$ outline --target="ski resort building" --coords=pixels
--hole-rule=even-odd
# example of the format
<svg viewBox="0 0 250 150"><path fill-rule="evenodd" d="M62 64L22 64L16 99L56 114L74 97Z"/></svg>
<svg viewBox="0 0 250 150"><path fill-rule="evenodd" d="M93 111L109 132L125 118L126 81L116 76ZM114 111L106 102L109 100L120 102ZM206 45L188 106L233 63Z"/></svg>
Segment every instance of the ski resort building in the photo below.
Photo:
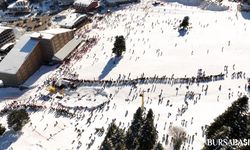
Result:
<svg viewBox="0 0 250 150"><path fill-rule="evenodd" d="M0 64L0 80L2 80L3 84L9 86L17 86L21 84L31 76L36 70L40 68L41 65L50 61L54 55L56 53L66 44L74 37L74 30L59 28L61 29L54 29L42 31L38 33L28 34L23 35L17 43L7 55Z"/></svg>

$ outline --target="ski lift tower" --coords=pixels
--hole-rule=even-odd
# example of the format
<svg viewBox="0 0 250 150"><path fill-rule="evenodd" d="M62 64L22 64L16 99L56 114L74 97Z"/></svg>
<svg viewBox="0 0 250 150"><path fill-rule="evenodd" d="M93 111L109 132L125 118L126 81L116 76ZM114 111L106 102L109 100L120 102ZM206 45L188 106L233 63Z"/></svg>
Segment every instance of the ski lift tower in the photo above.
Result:
<svg viewBox="0 0 250 150"><path fill-rule="evenodd" d="M140 95L138 95L142 98L141 101L142 99L141 103L141 107L143 110L144 106L144 91L145 93L144 89Z"/></svg>

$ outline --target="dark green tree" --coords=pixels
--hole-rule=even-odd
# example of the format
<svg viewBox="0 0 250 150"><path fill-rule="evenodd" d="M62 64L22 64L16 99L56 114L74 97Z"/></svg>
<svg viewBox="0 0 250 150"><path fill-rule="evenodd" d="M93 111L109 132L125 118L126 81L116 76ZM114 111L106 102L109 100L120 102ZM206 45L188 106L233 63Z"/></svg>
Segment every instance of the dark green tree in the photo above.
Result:
<svg viewBox="0 0 250 150"><path fill-rule="evenodd" d="M28 114L25 109L21 109L19 110L13 110L7 117L7 119L8 127L13 129L15 131L20 131L22 128L29 120L30 119Z"/></svg>
<svg viewBox="0 0 250 150"><path fill-rule="evenodd" d="M132 150L136 149L139 144L139 140L141 129L142 126L144 121L143 116L143 111L141 107L139 107L133 117L133 119L131 125L128 130L126 134L126 145L127 149Z"/></svg>
<svg viewBox="0 0 250 150"><path fill-rule="evenodd" d="M112 52L117 56L115 57L119 57L123 55L122 54L125 50L126 52L126 47L125 40L124 36L116 36L115 39L114 48L113 46Z"/></svg>
<svg viewBox="0 0 250 150"><path fill-rule="evenodd" d="M214 121L207 129L206 134L206 138L209 139L241 139L248 138L249 136L249 117L247 113L248 113L248 99L245 95L244 97L240 98L234 102L232 104L223 114L217 117ZM238 147L230 147L218 145L205 145L204 149L210 150L217 149L241 149Z"/></svg>
<svg viewBox="0 0 250 150"><path fill-rule="evenodd" d="M0 125L0 136L2 136L6 130L7 129L3 126L2 125L1 123Z"/></svg>
<svg viewBox="0 0 250 150"><path fill-rule="evenodd" d="M0 4L0 10L7 10L8 4L6 1L1 1Z"/></svg>
<svg viewBox="0 0 250 150"><path fill-rule="evenodd" d="M157 141L158 135L157 131L154 125L154 117L152 109L149 109L148 113L146 117L146 119L142 128L141 133L139 139L139 149L142 150L152 150L154 147Z"/></svg>
<svg viewBox="0 0 250 150"><path fill-rule="evenodd" d="M159 141L154 149L155 150L164 150L164 149L161 143Z"/></svg>
<svg viewBox="0 0 250 150"><path fill-rule="evenodd" d="M108 131L102 144L101 145L100 150L126 150L125 141L125 139L124 130L118 128L115 123L112 122L109 127L108 130Z"/></svg>
<svg viewBox="0 0 250 150"><path fill-rule="evenodd" d="M186 29L189 25L189 17L187 16L185 16L182 21L180 25L179 26L180 29Z"/></svg>

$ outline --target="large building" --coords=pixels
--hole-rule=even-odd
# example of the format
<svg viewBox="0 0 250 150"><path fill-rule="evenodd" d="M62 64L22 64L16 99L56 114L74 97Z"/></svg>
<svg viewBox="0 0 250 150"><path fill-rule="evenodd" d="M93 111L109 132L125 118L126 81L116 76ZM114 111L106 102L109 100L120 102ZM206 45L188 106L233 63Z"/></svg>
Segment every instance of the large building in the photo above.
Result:
<svg viewBox="0 0 250 150"><path fill-rule="evenodd" d="M6 44L11 42L15 42L15 36L12 28L0 26L0 47L1 47Z"/></svg>
<svg viewBox="0 0 250 150"><path fill-rule="evenodd" d="M69 29L61 28L57 29L53 29L42 31L41 31L38 33L33 33L31 36L32 39L34 39L38 40L41 46L41 49L43 49L43 57L46 62L50 61L51 59L54 55L57 52L68 42L74 37L74 31Z"/></svg>
<svg viewBox="0 0 250 150"><path fill-rule="evenodd" d="M4 85L11 86L16 86L21 84L31 76L36 70L40 68L41 65L47 62L52 59L53 55L57 52L67 43L74 37L74 31L69 29L65 29L59 28L61 29L54 29L42 31L38 33L28 34L23 35L17 43L13 48L7 55L0 64L0 80L2 80Z"/></svg>

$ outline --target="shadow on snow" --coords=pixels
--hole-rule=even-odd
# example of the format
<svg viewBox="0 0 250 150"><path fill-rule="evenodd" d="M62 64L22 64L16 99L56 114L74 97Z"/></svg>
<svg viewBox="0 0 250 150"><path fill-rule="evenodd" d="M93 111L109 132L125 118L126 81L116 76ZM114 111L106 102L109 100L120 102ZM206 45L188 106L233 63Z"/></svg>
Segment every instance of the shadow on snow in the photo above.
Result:
<svg viewBox="0 0 250 150"><path fill-rule="evenodd" d="M0 136L0 148L1 150L8 149L12 143L14 143L21 135L21 133L17 133L14 131L11 130L7 131L3 134L5 135Z"/></svg>
<svg viewBox="0 0 250 150"><path fill-rule="evenodd" d="M117 65L120 61L122 58L122 57L117 58L119 57L114 57L110 58L110 59L107 63L103 70L102 71L100 77L99 75L99 80L101 80L105 78L113 68L117 66Z"/></svg>
<svg viewBox="0 0 250 150"><path fill-rule="evenodd" d="M242 11L241 10L241 14L244 19L250 20L250 12Z"/></svg>
<svg viewBox="0 0 250 150"><path fill-rule="evenodd" d="M179 31L178 29L179 35L179 36L183 36L182 37L186 35L187 33L187 29L180 29Z"/></svg>

